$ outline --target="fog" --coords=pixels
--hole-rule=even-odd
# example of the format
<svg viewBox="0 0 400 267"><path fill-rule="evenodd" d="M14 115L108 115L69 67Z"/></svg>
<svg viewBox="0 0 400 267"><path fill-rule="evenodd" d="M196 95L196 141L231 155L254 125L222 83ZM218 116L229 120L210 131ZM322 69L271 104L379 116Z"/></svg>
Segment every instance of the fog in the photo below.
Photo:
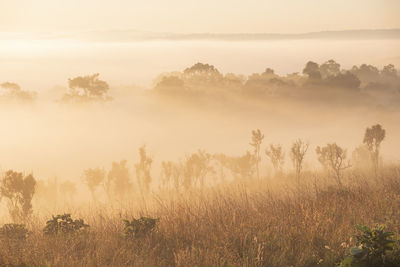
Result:
<svg viewBox="0 0 400 267"><path fill-rule="evenodd" d="M341 69L350 69L353 65L372 64L380 69L389 63L400 65L400 40L285 40L263 41L154 41L111 43L90 42L69 40L19 40L0 40L0 82L16 82L24 90L37 92L36 100L26 104L3 101L0 110L0 118L2 123L0 165L2 170L15 169L34 174L39 179L59 178L80 181L83 171L88 168L99 167L110 168L111 162L127 159L133 174L133 163L138 160L138 147L146 145L155 162L154 176L158 175L160 161L181 159L198 149L204 149L211 153L223 153L239 155L250 149L249 144L251 130L259 128L265 135L265 146L270 143L282 143L287 150L294 139L301 138L308 140L313 147L330 142L337 142L351 151L362 142L363 133L366 127L375 123L383 124L388 133L383 149L383 154L388 160L397 161L396 148L400 147L399 105L398 98L384 97L381 102L359 95L331 94L298 98L284 97L263 99L239 95L218 97L181 98L155 96L152 92L163 73L183 70L197 62L213 64L222 74L233 73L246 76L256 73L261 73L268 67L283 77L294 72L301 73L307 61L311 60L322 63L332 58L341 64ZM60 103L61 96L67 92L68 78L100 72L100 78L110 85L109 95L113 97L112 102L69 105ZM311 152L307 159L309 163L316 159ZM288 159L286 166L291 167Z"/></svg>

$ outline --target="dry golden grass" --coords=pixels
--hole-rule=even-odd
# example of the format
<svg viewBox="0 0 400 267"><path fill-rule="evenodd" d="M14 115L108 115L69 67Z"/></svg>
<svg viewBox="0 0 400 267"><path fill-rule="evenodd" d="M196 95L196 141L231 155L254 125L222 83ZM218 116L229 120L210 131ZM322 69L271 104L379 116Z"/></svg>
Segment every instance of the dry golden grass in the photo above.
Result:
<svg viewBox="0 0 400 267"><path fill-rule="evenodd" d="M92 206L86 211L79 214L73 214L73 217L82 217L90 226L90 232L73 238L58 237L50 238L43 235L41 230L44 225L45 218L34 219L27 225L32 232L25 241L0 240L0 265L21 266L335 266L346 254L355 241L350 239L355 233L355 224L372 226L376 223L386 224L388 230L400 232L400 166L387 166L379 172L378 178L368 173L349 171L345 174L343 188L338 188L329 177L321 173L304 173L301 184L297 185L294 178L289 175L270 179L245 181L222 185L212 188L171 195L166 193L150 196L143 203L119 209L108 206ZM122 219L140 216L144 215L161 218L156 231L146 237L130 240L124 239Z"/></svg>

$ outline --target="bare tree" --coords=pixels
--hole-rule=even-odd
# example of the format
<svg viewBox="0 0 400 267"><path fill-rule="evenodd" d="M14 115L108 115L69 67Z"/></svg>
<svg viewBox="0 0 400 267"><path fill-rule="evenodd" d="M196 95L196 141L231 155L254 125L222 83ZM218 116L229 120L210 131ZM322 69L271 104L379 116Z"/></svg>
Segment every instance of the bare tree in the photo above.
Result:
<svg viewBox="0 0 400 267"><path fill-rule="evenodd" d="M270 158L271 162L273 165L276 172L278 171L282 171L282 169L284 162L285 153L284 153L281 145L277 145L275 146L272 144L270 144L269 148L270 149L266 148L265 152L268 157Z"/></svg>
<svg viewBox="0 0 400 267"><path fill-rule="evenodd" d="M150 185L152 180L151 175L151 167L153 160L147 153L145 148L147 147L143 146L139 148L139 154L140 158L139 162L135 165L136 175L137 181L141 189L145 189L148 192L150 189Z"/></svg>
<svg viewBox="0 0 400 267"><path fill-rule="evenodd" d="M342 186L341 177L341 171L345 169L350 167L350 164L345 162L347 155L347 150L342 148L335 143L331 143L333 144L328 144L324 147L317 146L316 151L319 161L325 168L330 169L334 172L336 181L340 187Z"/></svg>
<svg viewBox="0 0 400 267"><path fill-rule="evenodd" d="M14 222L23 222L32 212L32 205L31 203L35 190L36 181L32 174L25 176L21 173L10 170L5 173L3 178L0 182L0 195L8 199L8 207L9 213L11 217Z"/></svg>
<svg viewBox="0 0 400 267"><path fill-rule="evenodd" d="M303 162L310 143L306 143L300 139L299 139L293 143L291 149L291 154L290 154L293 165L295 169L297 181L300 182L300 178L302 167Z"/></svg>
<svg viewBox="0 0 400 267"><path fill-rule="evenodd" d="M371 158L373 162L375 173L377 172L379 163L380 147L381 143L384 139L386 134L386 132L379 123L371 127L366 129L364 136L363 143L366 144L371 154Z"/></svg>
<svg viewBox="0 0 400 267"><path fill-rule="evenodd" d="M261 159L260 156L260 150L261 144L264 138L264 136L259 129L252 131L252 142L249 144L253 147L254 151L253 154L255 159L256 171L257 177L259 180L259 163Z"/></svg>

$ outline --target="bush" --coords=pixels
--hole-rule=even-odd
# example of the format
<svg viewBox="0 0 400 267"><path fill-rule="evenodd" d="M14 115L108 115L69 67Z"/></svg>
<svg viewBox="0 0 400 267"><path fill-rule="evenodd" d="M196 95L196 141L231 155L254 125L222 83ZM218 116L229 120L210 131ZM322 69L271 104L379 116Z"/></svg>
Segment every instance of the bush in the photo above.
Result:
<svg viewBox="0 0 400 267"><path fill-rule="evenodd" d="M21 224L4 224L0 229L0 238L12 239L17 240L25 240L29 232L25 227L25 225Z"/></svg>
<svg viewBox="0 0 400 267"><path fill-rule="evenodd" d="M394 248L397 242L393 239L394 233L392 232L385 232L385 227L381 225L372 229L366 226L357 226L355 227L362 233L356 236L357 239L356 246L350 249L350 255L343 260L340 266L343 267L363 267L374 266L378 267L385 266L389 267L400 266L400 260L399 256L400 252L398 249L394 250Z"/></svg>
<svg viewBox="0 0 400 267"><path fill-rule="evenodd" d="M134 219L131 221L127 220L123 220L125 224L124 230L125 236L125 237L130 238L134 237L135 238L139 238L147 235L153 231L155 229L156 225L159 221L159 219L152 218L148 217L142 217L139 219Z"/></svg>
<svg viewBox="0 0 400 267"><path fill-rule="evenodd" d="M74 234L84 231L85 229L89 227L89 225L85 224L83 220L84 219L80 219L74 220L72 219L70 214L66 214L62 215L58 215L54 217L50 220L46 222L46 225L43 230L44 234L52 236L56 235L61 234L67 235Z"/></svg>

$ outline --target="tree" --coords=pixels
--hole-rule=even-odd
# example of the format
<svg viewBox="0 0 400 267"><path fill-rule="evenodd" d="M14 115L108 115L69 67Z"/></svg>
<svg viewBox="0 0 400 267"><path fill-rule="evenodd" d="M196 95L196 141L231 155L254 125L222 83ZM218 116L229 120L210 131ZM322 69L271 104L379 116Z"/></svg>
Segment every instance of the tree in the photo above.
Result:
<svg viewBox="0 0 400 267"><path fill-rule="evenodd" d="M140 187L140 188L144 188L147 192L150 190L150 185L152 180L151 175L151 166L153 161L151 157L147 154L145 145L139 148L139 154L140 158L139 162L135 165L136 175L137 181Z"/></svg>
<svg viewBox="0 0 400 267"><path fill-rule="evenodd" d="M193 185L198 183L202 189L205 184L205 179L208 173L215 171L210 164L212 158L211 155L203 150L198 150L197 153L194 153L187 157L186 159L184 171L184 179L183 184L186 189L190 188Z"/></svg>
<svg viewBox="0 0 400 267"><path fill-rule="evenodd" d="M63 96L62 101L67 102L74 102L107 101L112 99L107 94L109 90L109 86L107 82L99 79L99 75L97 72L96 74L84 76L79 76L75 78L68 80L69 87L69 91Z"/></svg>
<svg viewBox="0 0 400 267"><path fill-rule="evenodd" d="M295 169L296 175L298 182L300 182L300 178L302 167L303 162L310 143L306 143L300 139L299 139L293 143L291 149L291 154L290 154L293 165Z"/></svg>
<svg viewBox="0 0 400 267"><path fill-rule="evenodd" d="M2 95L1 93L0 98L2 98L6 100L15 100L19 101L28 102L34 101L37 97L37 93L35 92L22 90L20 86L18 84L10 82L6 82L1 84L0 83L0 88L4 89L3 90Z"/></svg>
<svg viewBox="0 0 400 267"><path fill-rule="evenodd" d="M285 153L284 153L281 145L277 145L275 146L272 144L270 144L269 149L267 147L265 151L266 154L270 159L273 165L276 172L278 171L282 171L282 169L284 162Z"/></svg>
<svg viewBox="0 0 400 267"><path fill-rule="evenodd" d="M384 66L382 71L382 75L389 77L397 77L397 71L394 65L393 64L389 64L389 65Z"/></svg>
<svg viewBox="0 0 400 267"><path fill-rule="evenodd" d="M179 189L182 184L183 180L182 178L184 173L183 168L184 170L182 163L178 162L167 161L167 162L163 161L162 164L162 173L161 171L162 183L165 189L170 187L168 186L172 183L173 186L176 191L179 191Z"/></svg>
<svg viewBox="0 0 400 267"><path fill-rule="evenodd" d="M168 95L169 94L175 95L176 94L185 94L187 93L187 89L185 87L184 81L178 77L174 76L163 76L160 82L158 82L154 89L158 92L164 94Z"/></svg>
<svg viewBox="0 0 400 267"><path fill-rule="evenodd" d="M333 144L328 144L324 147L317 146L316 151L319 161L325 168L330 169L334 172L336 181L340 187L342 186L341 177L341 171L345 169L350 167L350 165L345 163L347 155L347 151L339 146L335 143L331 143Z"/></svg>
<svg viewBox="0 0 400 267"><path fill-rule="evenodd" d="M365 132L363 142L368 148L371 154L371 158L374 166L375 173L375 175L378 168L380 151L380 147L381 143L384 139L386 134L386 132L382 127L380 124L377 124L367 128Z"/></svg>
<svg viewBox="0 0 400 267"><path fill-rule="evenodd" d="M221 83L223 79L223 76L213 65L200 63L197 63L192 66L184 70L183 75L184 80L190 85L195 85L193 86L202 85L217 85Z"/></svg>
<svg viewBox="0 0 400 267"><path fill-rule="evenodd" d="M323 78L326 78L331 76L335 76L339 74L340 72L340 64L336 62L332 59L329 60L321 65L319 69L321 74Z"/></svg>
<svg viewBox="0 0 400 267"><path fill-rule="evenodd" d="M308 75L309 79L314 80L321 80L321 74L319 69L319 65L317 63L310 61L308 61L304 69L303 70L303 74L304 74Z"/></svg>
<svg viewBox="0 0 400 267"><path fill-rule="evenodd" d="M104 169L96 168L94 169L88 169L84 171L84 175L83 178L84 182L88 185L90 191L93 199L95 200L95 192L98 187L102 184L104 183L105 177L106 174Z"/></svg>
<svg viewBox="0 0 400 267"><path fill-rule="evenodd" d="M250 144L253 148L254 150L253 154L255 159L256 171L257 177L259 180L259 163L261 159L260 156L260 147L262 142L264 138L264 136L259 129L252 131L252 140Z"/></svg>
<svg viewBox="0 0 400 267"><path fill-rule="evenodd" d="M106 193L110 198L110 194L114 193L118 195L118 196L125 197L129 191L131 189L132 185L130 178L126 160L123 160L118 163L119 162L114 162L112 163L112 167L108 174L107 180L105 184Z"/></svg>
<svg viewBox="0 0 400 267"><path fill-rule="evenodd" d="M254 169L256 160L253 154L248 151L243 156L233 157L228 157L226 161L227 162L227 166L232 173L235 178L241 177L239 178L245 179L252 178L254 173Z"/></svg>
<svg viewBox="0 0 400 267"><path fill-rule="evenodd" d="M14 222L23 222L32 212L32 205L31 203L35 190L36 181L32 174L25 176L21 173L10 170L5 173L3 178L0 182L0 196L4 197L8 199L8 207L9 213L11 217Z"/></svg>
<svg viewBox="0 0 400 267"><path fill-rule="evenodd" d="M338 75L328 77L324 82L324 84L331 87L342 88L354 89L358 89L361 83L357 76L348 71L346 71L348 72L336 74Z"/></svg>

